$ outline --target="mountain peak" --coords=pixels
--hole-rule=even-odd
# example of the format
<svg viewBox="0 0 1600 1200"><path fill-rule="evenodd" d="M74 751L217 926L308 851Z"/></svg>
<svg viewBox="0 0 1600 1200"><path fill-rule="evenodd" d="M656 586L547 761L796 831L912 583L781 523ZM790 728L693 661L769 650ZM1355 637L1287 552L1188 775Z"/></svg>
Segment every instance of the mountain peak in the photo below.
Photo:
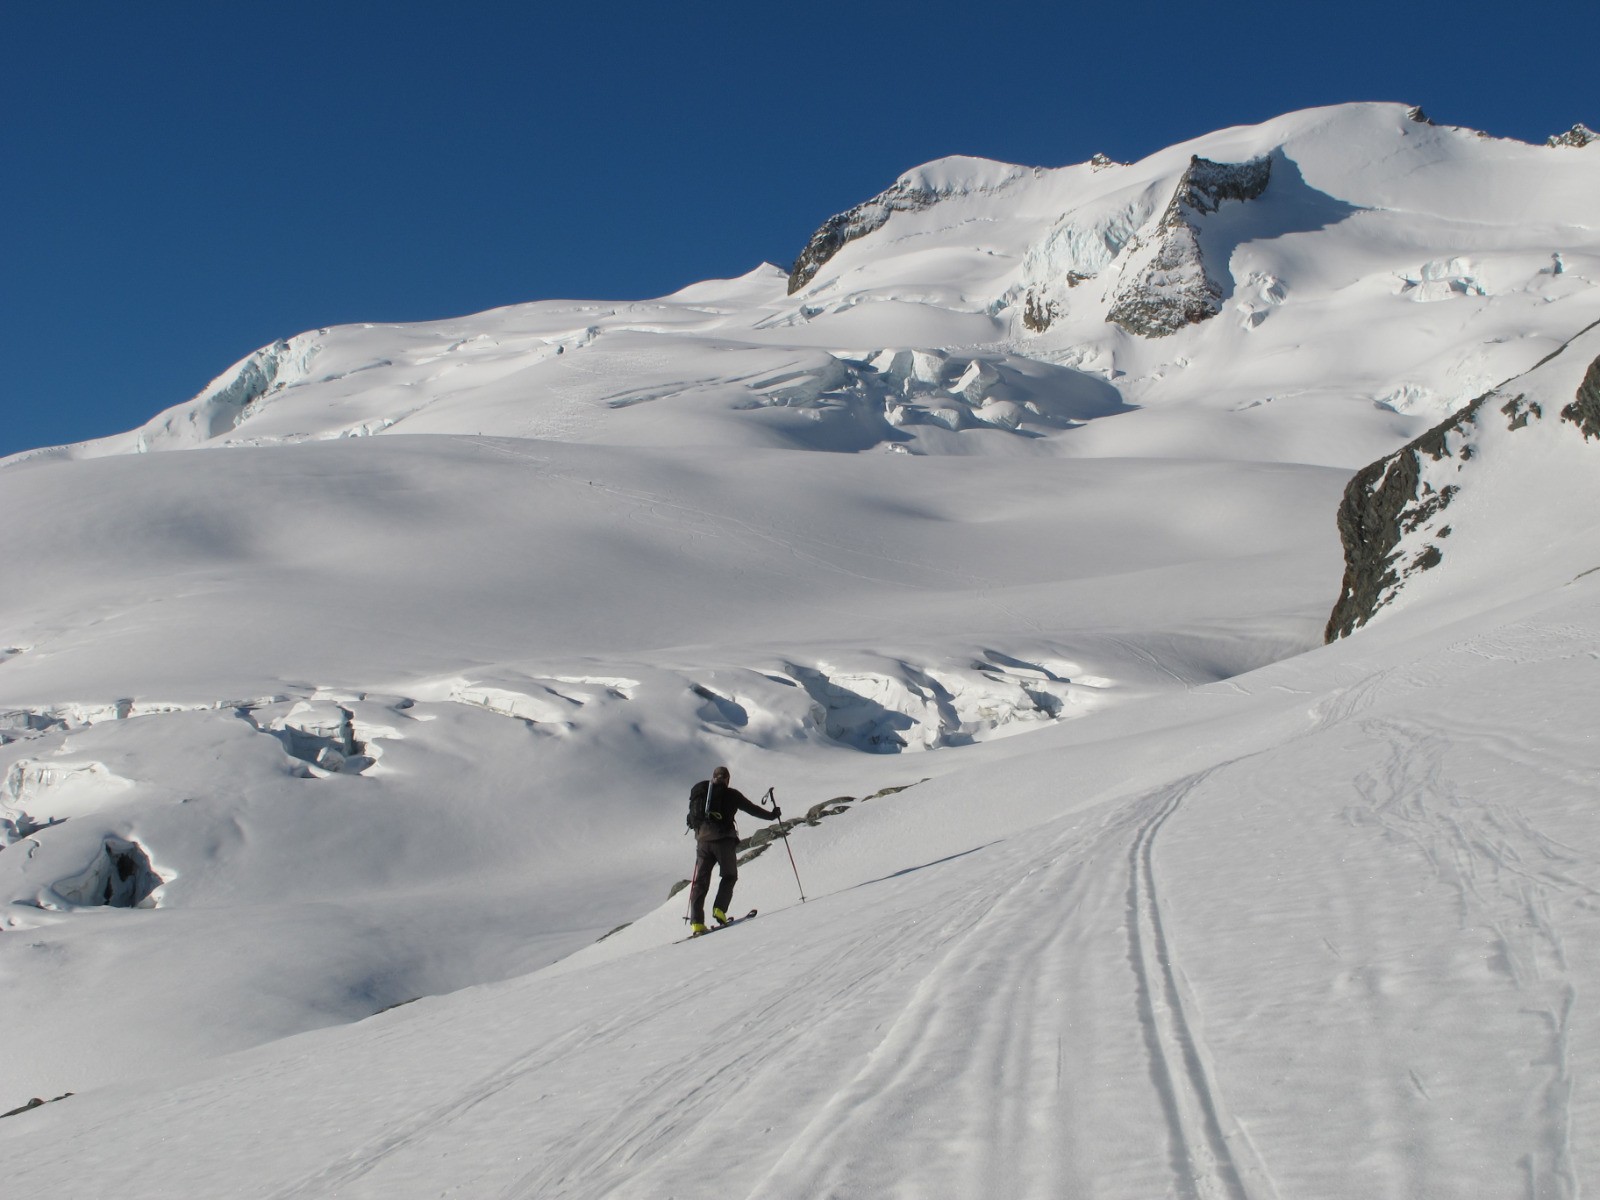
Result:
<svg viewBox="0 0 1600 1200"><path fill-rule="evenodd" d="M896 186L934 196L991 192L997 191L1021 179L1036 177L1040 172L1040 168L1022 166L979 157L956 155L931 161L903 173L896 182Z"/></svg>

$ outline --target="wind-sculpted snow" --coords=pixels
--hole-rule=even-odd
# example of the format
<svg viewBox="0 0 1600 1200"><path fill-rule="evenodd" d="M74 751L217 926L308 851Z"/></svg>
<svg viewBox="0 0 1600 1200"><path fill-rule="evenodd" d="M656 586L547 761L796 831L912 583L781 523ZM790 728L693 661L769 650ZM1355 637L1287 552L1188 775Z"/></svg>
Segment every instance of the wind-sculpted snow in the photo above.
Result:
<svg viewBox="0 0 1600 1200"><path fill-rule="evenodd" d="M1446 260L1435 260L1425 264L1414 276L1406 275L1403 281L1403 291L1416 301L1423 303L1449 299L1454 296L1487 295L1487 290L1478 279L1471 263L1463 258L1453 258Z"/></svg>
<svg viewBox="0 0 1600 1200"><path fill-rule="evenodd" d="M83 812L92 812L124 796L136 786L133 781L117 775L103 763L95 761L48 760L20 757L10 763L0 795L0 847L11 844Z"/></svg>

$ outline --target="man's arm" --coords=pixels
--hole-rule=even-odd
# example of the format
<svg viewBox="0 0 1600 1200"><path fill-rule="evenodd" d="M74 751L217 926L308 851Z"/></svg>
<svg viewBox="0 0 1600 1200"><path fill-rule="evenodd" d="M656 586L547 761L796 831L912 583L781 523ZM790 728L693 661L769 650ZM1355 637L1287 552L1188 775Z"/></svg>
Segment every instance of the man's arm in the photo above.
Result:
<svg viewBox="0 0 1600 1200"><path fill-rule="evenodd" d="M749 814L769 821L780 819L781 813L775 802L772 811L768 811L756 806L741 793L735 792L738 806Z"/></svg>

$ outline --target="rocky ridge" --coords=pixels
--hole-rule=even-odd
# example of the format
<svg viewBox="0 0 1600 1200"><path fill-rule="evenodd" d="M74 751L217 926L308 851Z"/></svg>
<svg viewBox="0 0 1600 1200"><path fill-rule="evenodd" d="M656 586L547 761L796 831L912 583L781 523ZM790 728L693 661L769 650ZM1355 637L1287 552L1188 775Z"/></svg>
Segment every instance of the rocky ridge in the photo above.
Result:
<svg viewBox="0 0 1600 1200"><path fill-rule="evenodd" d="M1240 163L1220 163L1193 154L1163 211L1132 233L1108 228L1099 233L1121 275L1111 295L1105 320L1141 337L1160 338L1220 313L1227 286L1207 265L1200 247L1200 232L1204 219L1228 201L1246 201L1262 196L1271 178L1271 157L1265 156ZM1028 287L1022 298L1022 326L1035 333L1047 331L1061 315L1060 288L1075 289L1095 276L1073 268L1057 278Z"/></svg>
<svg viewBox="0 0 1600 1200"><path fill-rule="evenodd" d="M1143 337L1164 337L1216 315L1221 310L1225 287L1205 263L1199 240L1201 219L1219 210L1226 201L1247 201L1261 196L1270 182L1271 158L1264 157L1237 164L1219 163L1193 156L1152 236L1137 237L1127 250L1129 261L1105 319Z"/></svg>
<svg viewBox="0 0 1600 1200"><path fill-rule="evenodd" d="M1600 356L1590 362L1572 399L1559 409L1556 422L1546 421L1554 407L1540 371L1580 340L1591 351L1597 340L1584 337L1597 327L1591 326L1524 375L1482 395L1399 450L1363 468L1348 482L1336 519L1344 549L1345 569L1340 593L1324 632L1327 643L1351 634L1399 596L1410 579L1445 562L1444 542L1457 532L1444 515L1475 480L1474 467L1486 442L1528 437L1531 431L1572 426L1584 439L1600 441Z"/></svg>
<svg viewBox="0 0 1600 1200"><path fill-rule="evenodd" d="M1575 123L1567 132L1547 138L1546 144L1551 147L1562 147L1583 148L1600 140L1600 135L1581 123Z"/></svg>
<svg viewBox="0 0 1600 1200"><path fill-rule="evenodd" d="M812 236L794 263L789 276L788 292L791 296L812 280L818 271L846 245L881 228L895 212L924 210L937 202L938 196L903 179L879 195L845 212L829 218Z"/></svg>
<svg viewBox="0 0 1600 1200"><path fill-rule="evenodd" d="M992 193L1022 178L1038 176L1039 169L1011 166L958 156L938 161L902 175L890 188L842 213L832 216L814 233L794 263L789 275L788 292L791 296L811 282L821 268L849 244L883 227L896 212L921 212L951 197ZM979 167L976 176L972 173L973 166Z"/></svg>

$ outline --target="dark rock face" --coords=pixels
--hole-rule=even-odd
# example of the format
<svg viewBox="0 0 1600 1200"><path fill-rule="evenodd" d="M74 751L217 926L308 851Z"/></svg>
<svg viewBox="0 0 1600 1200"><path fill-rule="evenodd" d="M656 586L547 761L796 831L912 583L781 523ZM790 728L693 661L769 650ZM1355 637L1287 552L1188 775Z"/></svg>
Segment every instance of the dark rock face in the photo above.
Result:
<svg viewBox="0 0 1600 1200"><path fill-rule="evenodd" d="M47 1101L39 1097L34 1097L25 1104L21 1106L0 1114L0 1119L11 1117L25 1113L50 1103L54 1103L71 1097L74 1093L68 1092Z"/></svg>
<svg viewBox="0 0 1600 1200"><path fill-rule="evenodd" d="M1034 332L1044 332L1049 328L1059 314L1055 305L1051 302L1042 299L1030 289L1025 299L1022 320L1025 327Z"/></svg>
<svg viewBox="0 0 1600 1200"><path fill-rule="evenodd" d="M1029 288L1024 297L1022 320L1024 327L1035 333L1045 332L1061 315L1060 306L1053 300L1045 298L1037 288ZM1063 280L1068 288L1076 288L1095 276L1068 270Z"/></svg>
<svg viewBox="0 0 1600 1200"><path fill-rule="evenodd" d="M1472 440L1491 418L1484 406L1493 399L1511 434L1544 419L1544 407L1537 401L1508 390L1495 390L1477 399L1406 446L1358 472L1348 483L1336 518L1346 557L1341 593L1325 628L1325 642L1351 634L1391 600L1408 575L1435 567L1445 559L1441 547L1432 543L1403 549L1401 540L1421 529L1447 507L1460 491L1455 483L1436 487L1425 479L1428 465L1452 456L1452 444L1463 463L1475 458ZM1600 438L1600 358L1589 365L1573 401L1561 410L1560 418L1579 427L1585 439ZM1435 530L1434 537L1449 537L1450 526ZM1542 366L1561 353L1560 349L1538 364Z"/></svg>
<svg viewBox="0 0 1600 1200"><path fill-rule="evenodd" d="M1185 221L1185 209L1200 213L1214 213L1225 200L1247 201L1259 197L1265 190L1270 180L1271 157L1262 157L1238 164L1223 164L1193 156L1162 221L1162 228L1175 228Z"/></svg>
<svg viewBox="0 0 1600 1200"><path fill-rule="evenodd" d="M1551 147L1562 147L1583 148L1600 140L1600 134L1577 122L1570 130L1562 134L1549 136L1546 144Z"/></svg>
<svg viewBox="0 0 1600 1200"><path fill-rule="evenodd" d="M1563 408L1560 415L1565 420L1577 425L1582 431L1586 442L1591 436L1600 440L1600 359L1597 359L1589 368L1578 390L1574 401Z"/></svg>
<svg viewBox="0 0 1600 1200"><path fill-rule="evenodd" d="M1190 324L1197 324L1220 312L1222 293L1220 286L1206 274L1194 230L1186 228L1171 231L1163 237L1154 257L1132 286L1119 289L1105 320L1139 336L1153 338L1169 336Z"/></svg>
<svg viewBox="0 0 1600 1200"><path fill-rule="evenodd" d="M1430 569L1443 559L1439 548L1430 546L1411 564L1401 562L1397 549L1401 538L1447 507L1455 495L1455 488L1434 489L1421 483L1423 457L1438 461L1448 456L1450 435L1467 433L1488 396L1481 397L1393 454L1362 469L1347 484L1336 519L1345 553L1345 571L1340 595L1325 629L1326 642L1348 635L1371 618L1410 569Z"/></svg>
<svg viewBox="0 0 1600 1200"><path fill-rule="evenodd" d="M899 182L889 189L870 200L830 219L815 232L792 267L787 293L792 295L809 282L821 268L846 245L882 227L896 211L922 211L939 200L938 194Z"/></svg>
<svg viewBox="0 0 1600 1200"><path fill-rule="evenodd" d="M1435 124L1420 106L1413 106L1408 111L1406 115L1408 120L1417 123L1430 126Z"/></svg>
<svg viewBox="0 0 1600 1200"><path fill-rule="evenodd" d="M1542 407L1536 402L1529 402L1522 394L1514 397L1501 407L1501 412L1509 418L1509 429L1514 430L1526 427L1531 419L1540 419L1543 415Z"/></svg>
<svg viewBox="0 0 1600 1200"><path fill-rule="evenodd" d="M1246 201L1262 196L1271 178L1271 158L1263 157L1239 164L1223 164L1193 156L1155 230L1153 252L1119 286L1106 320L1142 337L1164 337L1216 315L1221 309L1224 288L1208 271L1199 246L1199 222L1229 200ZM1125 253L1136 252L1140 247L1132 244Z"/></svg>

